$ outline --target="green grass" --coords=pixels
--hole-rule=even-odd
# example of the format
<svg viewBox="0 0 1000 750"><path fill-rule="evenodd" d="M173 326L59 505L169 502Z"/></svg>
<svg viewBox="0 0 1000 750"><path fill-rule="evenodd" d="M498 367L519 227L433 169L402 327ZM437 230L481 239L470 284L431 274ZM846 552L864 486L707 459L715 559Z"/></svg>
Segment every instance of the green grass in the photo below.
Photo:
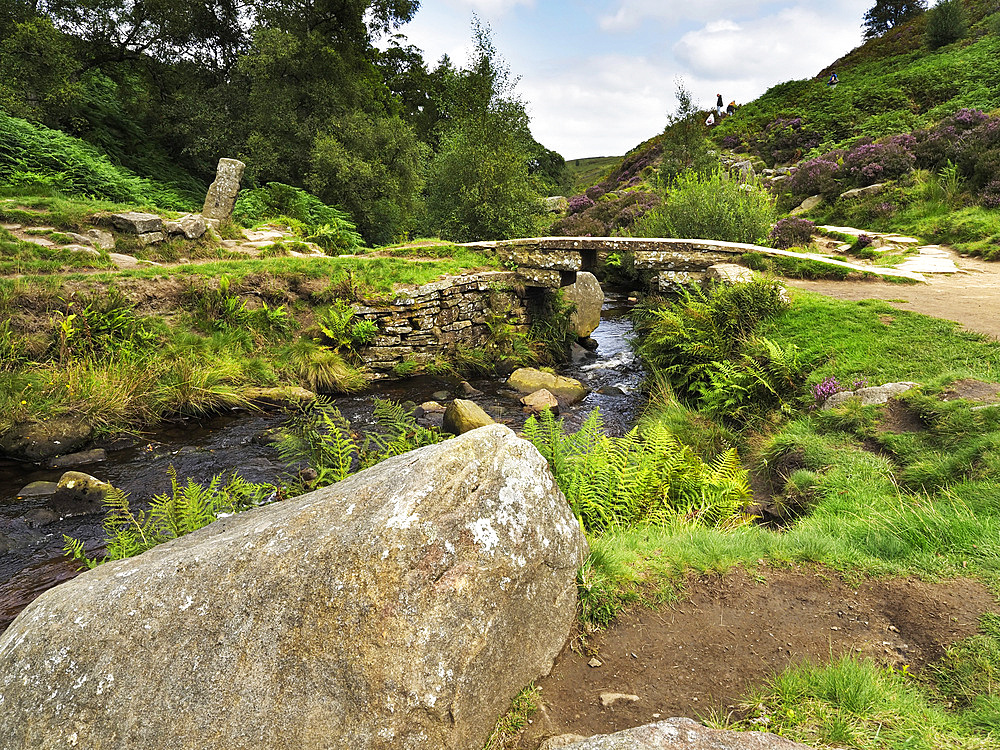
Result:
<svg viewBox="0 0 1000 750"><path fill-rule="evenodd" d="M794 291L794 303L786 314L765 325L762 335L826 355L829 359L809 379L810 384L832 374L842 382L863 378L874 384L906 380L935 383L946 377L973 377L990 381L1000 378L1000 345L978 334L966 332L956 323L897 309L882 301L868 300L853 302L835 300L807 292Z"/></svg>
<svg viewBox="0 0 1000 750"><path fill-rule="evenodd" d="M588 186L589 187L599 182L611 172L621 161L623 157L592 157L588 158L567 160L566 164L571 177L572 183L571 195L576 195L584 192Z"/></svg>
<svg viewBox="0 0 1000 750"><path fill-rule="evenodd" d="M0 229L0 275L30 275L62 272L73 269L101 269L115 267L105 251L96 256L84 252L67 250L57 247L43 247L33 243L20 240L6 230Z"/></svg>
<svg viewBox="0 0 1000 750"><path fill-rule="evenodd" d="M972 750L995 748L1000 740L999 706L995 695L983 699L975 707L950 711L938 701L933 689L918 681L906 671L850 657L843 657L825 667L806 663L790 668L746 696L745 703L752 716L728 728L776 732L790 739L814 746L847 747L863 750L939 750L945 748Z"/></svg>

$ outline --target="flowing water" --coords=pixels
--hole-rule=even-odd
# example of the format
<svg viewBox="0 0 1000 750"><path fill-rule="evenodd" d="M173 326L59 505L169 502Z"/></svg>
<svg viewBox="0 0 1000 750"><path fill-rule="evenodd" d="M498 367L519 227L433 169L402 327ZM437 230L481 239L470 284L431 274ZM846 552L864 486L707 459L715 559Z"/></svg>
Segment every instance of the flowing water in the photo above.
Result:
<svg viewBox="0 0 1000 750"><path fill-rule="evenodd" d="M173 466L182 482L186 477L205 484L215 475L236 472L252 482L279 483L287 472L269 436L281 428L286 418L282 412L237 412L208 419L176 420L149 433L124 439L109 447L107 462L74 468L111 483L138 500L170 491L169 467ZM72 514L46 500L16 500L19 490L32 481L57 481L65 469L50 470L0 458L0 632L7 627L20 610L42 592L76 575L75 567L62 554L63 534L82 539L91 555L100 547L102 513ZM594 408L600 408L607 432L620 436L633 426L646 402L641 390L643 372L626 341L632 330L624 298L612 295L607 298L601 324L592 336L599 344L597 350L562 368L562 374L579 379L592 391L583 402L562 412L568 429L576 429ZM428 376L377 385L371 392L337 399L335 403L354 428L362 431L374 422L372 414L375 397L418 404L430 400L436 392L448 391L451 397L465 397L454 382ZM470 383L482 393L470 397L497 420L520 430L525 420L516 396L495 380L483 380Z"/></svg>

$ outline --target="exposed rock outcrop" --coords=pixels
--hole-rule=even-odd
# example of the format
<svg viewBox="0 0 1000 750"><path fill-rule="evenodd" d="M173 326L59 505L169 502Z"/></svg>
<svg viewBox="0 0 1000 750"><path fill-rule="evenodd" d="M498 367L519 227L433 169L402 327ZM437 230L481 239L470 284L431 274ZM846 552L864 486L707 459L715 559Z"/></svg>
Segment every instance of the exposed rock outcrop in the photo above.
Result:
<svg viewBox="0 0 1000 750"><path fill-rule="evenodd" d="M806 746L769 733L757 732L740 732L710 729L689 718L672 718L666 720L608 735L602 735L584 739L574 735L553 738L542 744L540 750L640 750L811 750Z"/></svg>
<svg viewBox="0 0 1000 750"><path fill-rule="evenodd" d="M389 460L325 489L227 518L129 560L107 563L39 596L0 637L0 747L174 750L241 750L245 748L478 750L522 686L546 672L567 637L576 612L576 571L588 551L580 529L538 450L504 426L496 425Z"/></svg>
<svg viewBox="0 0 1000 750"><path fill-rule="evenodd" d="M852 397L859 397L863 406L882 404L887 403L890 398L899 395L919 386L919 383L905 381L901 382L890 383L879 386L864 387L854 391L842 391L831 395L823 403L822 409L832 409L844 403Z"/></svg>

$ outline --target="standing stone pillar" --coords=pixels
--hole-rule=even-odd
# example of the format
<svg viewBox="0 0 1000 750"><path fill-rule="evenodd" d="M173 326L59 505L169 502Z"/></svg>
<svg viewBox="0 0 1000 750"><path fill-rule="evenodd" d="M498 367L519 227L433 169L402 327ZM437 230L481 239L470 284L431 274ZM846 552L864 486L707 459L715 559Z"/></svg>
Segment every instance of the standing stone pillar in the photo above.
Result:
<svg viewBox="0 0 1000 750"><path fill-rule="evenodd" d="M245 164L239 160L223 158L218 163L216 178L209 188L205 201L202 214L207 220L225 221L231 218L237 195L240 189L240 181L245 169Z"/></svg>

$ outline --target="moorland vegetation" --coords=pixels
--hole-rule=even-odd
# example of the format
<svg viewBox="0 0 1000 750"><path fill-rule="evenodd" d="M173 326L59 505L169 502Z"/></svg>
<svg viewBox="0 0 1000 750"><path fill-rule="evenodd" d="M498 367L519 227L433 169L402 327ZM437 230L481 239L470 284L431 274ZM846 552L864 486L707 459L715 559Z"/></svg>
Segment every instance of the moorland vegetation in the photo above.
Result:
<svg viewBox="0 0 1000 750"><path fill-rule="evenodd" d="M13 423L60 413L83 416L102 430L245 403L244 387L299 383L329 393L360 387L350 352L372 332L351 319L350 302L385 299L395 284L425 282L442 274L495 265L495 259L451 245L363 250L413 232L476 240L535 230L538 194L569 183L560 158L532 141L524 111L485 30L476 30L477 58L464 70L445 59L429 70L417 51L399 43L377 52L372 41L414 13L415 2L351 3L301 17L280 1L236 24L229 4L172 0L153 18L98 0L84 7L60 2L6 4L0 15L0 63L13 74L0 82L0 159L4 165L0 219L71 233L125 207L167 214L196 207L223 144L236 144L251 173L234 218L239 225L278 224L336 257L301 259L278 247L258 258L236 257L212 241L130 248L141 259L184 264L116 271L106 252L82 255L0 234L0 432ZM768 278L747 285L687 290L674 299L646 298L636 314L637 346L650 370L650 408L631 434L609 438L596 414L574 433L547 415L529 422L524 435L541 450L588 536L592 554L578 574L582 634L606 626L630 606L676 598L688 572L722 573L735 566L821 566L852 581L867 576L974 577L1000 587L1000 406L963 398L962 383L994 383L1000 371L1000 344L879 301L844 302L781 289ZM872 16L868 42L833 65L842 83L831 89L825 77L778 85L709 133L683 84L664 133L637 147L569 200L569 214L550 226L551 233L699 236L807 248L820 221L908 232L992 258L1000 235L999 13L986 1L944 1L928 11ZM919 675L854 658L791 669L746 697L771 730L815 745L869 748L988 748L1000 743L1000 627L988 614L977 637L951 645L944 658ZM392 404L379 406L383 431L364 441L323 401L296 414L282 448L287 461L312 468L277 489L222 479L203 488L181 480L143 511L117 493L109 501L107 557L124 557L208 523L218 515L326 484L401 451L444 438ZM821 402L835 392L896 381L920 384L888 405L864 406L857 397L826 411ZM724 149L763 168L798 165L783 182L738 181L717 157ZM610 257L603 273L619 283L643 284L626 257ZM825 199L804 219L777 219L811 194ZM532 343L506 341L507 349L543 357L542 335ZM879 194L845 201L843 191L880 183ZM98 564L78 542L67 539L68 551L86 565ZM510 181L487 186L481 170L499 166ZM770 269L809 274L806 262Z"/></svg>

